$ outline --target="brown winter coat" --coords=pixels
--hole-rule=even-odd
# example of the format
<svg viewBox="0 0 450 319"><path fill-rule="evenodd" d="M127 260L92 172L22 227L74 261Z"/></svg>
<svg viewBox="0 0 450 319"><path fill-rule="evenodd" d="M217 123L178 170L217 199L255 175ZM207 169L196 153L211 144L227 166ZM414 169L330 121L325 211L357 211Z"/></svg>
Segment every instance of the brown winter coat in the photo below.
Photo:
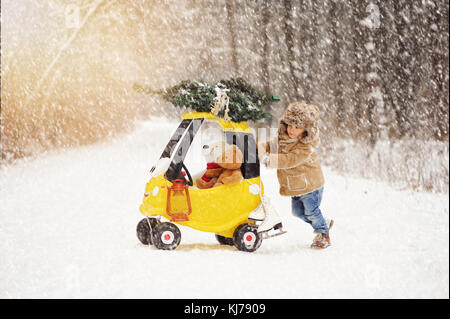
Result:
<svg viewBox="0 0 450 319"><path fill-rule="evenodd" d="M280 194L286 196L296 196L306 194L318 189L324 185L324 178L321 167L315 149L320 144L319 131L317 126L318 114L318 108L308 104L306 108L311 107L315 107L313 117L309 112L305 118L294 113L290 105L281 120L278 132L278 138L274 140L261 145L262 149L271 154L269 156L268 167L277 168L277 175L280 185ZM297 139L290 139L287 130L288 124L306 128L307 134L302 136ZM305 105L300 105L300 110L304 109ZM297 111L298 105L294 105L294 110Z"/></svg>

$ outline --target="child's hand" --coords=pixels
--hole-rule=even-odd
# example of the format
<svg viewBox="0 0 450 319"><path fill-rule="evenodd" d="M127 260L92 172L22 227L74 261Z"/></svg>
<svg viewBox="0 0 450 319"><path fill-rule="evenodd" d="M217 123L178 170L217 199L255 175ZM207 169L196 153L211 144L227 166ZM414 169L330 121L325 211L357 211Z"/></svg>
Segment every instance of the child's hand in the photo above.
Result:
<svg viewBox="0 0 450 319"><path fill-rule="evenodd" d="M278 164L277 166L278 160L278 155L276 154L268 154L266 162L266 167L275 169L278 168Z"/></svg>
<svg viewBox="0 0 450 319"><path fill-rule="evenodd" d="M260 142L262 143L258 143L257 148L258 146L258 154L265 154L267 152L266 147L266 142Z"/></svg>
<svg viewBox="0 0 450 319"><path fill-rule="evenodd" d="M261 146L263 145L259 145L258 148L258 157L261 162L263 162L264 157L268 155L267 154L266 151L264 147Z"/></svg>
<svg viewBox="0 0 450 319"><path fill-rule="evenodd" d="M275 168L279 167L277 165L278 159L277 154L265 154L265 155L261 157L260 162L261 163L266 167L269 168Z"/></svg>

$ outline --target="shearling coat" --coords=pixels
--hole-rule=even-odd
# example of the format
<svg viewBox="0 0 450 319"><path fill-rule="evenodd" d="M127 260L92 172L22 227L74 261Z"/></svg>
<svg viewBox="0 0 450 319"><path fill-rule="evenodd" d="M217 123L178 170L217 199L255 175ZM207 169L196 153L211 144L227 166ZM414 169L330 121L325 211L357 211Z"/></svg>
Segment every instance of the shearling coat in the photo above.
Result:
<svg viewBox="0 0 450 319"><path fill-rule="evenodd" d="M293 118L292 108L288 108L281 120L278 132L278 138L274 140L261 145L262 149L271 154L269 155L268 166L273 168L277 168L277 175L280 186L280 194L286 196L296 196L306 194L321 188L324 184L324 178L320 163L317 157L315 148L319 145L320 141L319 136L319 131L317 127L318 111L317 107L310 105L306 105L306 109L313 107L317 108L317 117L315 113L312 120L308 115L307 120L299 121L298 115ZM307 133L297 139L290 139L287 130L288 124L305 127Z"/></svg>

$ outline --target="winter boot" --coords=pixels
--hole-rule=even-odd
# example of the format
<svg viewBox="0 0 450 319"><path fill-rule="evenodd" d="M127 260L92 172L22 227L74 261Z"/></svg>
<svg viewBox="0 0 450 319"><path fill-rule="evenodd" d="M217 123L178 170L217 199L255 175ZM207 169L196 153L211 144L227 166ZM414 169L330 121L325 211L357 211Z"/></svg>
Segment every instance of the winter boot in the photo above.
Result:
<svg viewBox="0 0 450 319"><path fill-rule="evenodd" d="M315 238L311 246L311 248L322 249L324 249L330 246L331 244L330 238L328 234L318 234Z"/></svg>
<svg viewBox="0 0 450 319"><path fill-rule="evenodd" d="M311 248L317 248L321 249L326 248L331 245L329 234L316 233L316 235L314 239L312 245L311 243ZM326 219L327 227L328 225L328 230L330 231L334 224L334 220L330 219Z"/></svg>

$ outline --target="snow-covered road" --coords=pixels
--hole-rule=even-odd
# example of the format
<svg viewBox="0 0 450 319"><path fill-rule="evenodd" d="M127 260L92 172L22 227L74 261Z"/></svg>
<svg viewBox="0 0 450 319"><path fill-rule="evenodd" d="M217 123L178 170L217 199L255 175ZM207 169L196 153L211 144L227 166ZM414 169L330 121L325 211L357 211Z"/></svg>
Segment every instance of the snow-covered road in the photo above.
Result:
<svg viewBox="0 0 450 319"><path fill-rule="evenodd" d="M5 166L0 169L0 298L102 297L121 298L400 298L449 298L449 194L434 194L397 191L386 185L367 180L343 177L324 167L326 182L322 211L336 222L331 234L333 246L325 251L310 250L309 245L313 237L310 226L290 215L290 199L279 195L275 171L263 169L262 176L266 191L281 214L287 234L264 241L260 249L253 253L240 252L233 247L217 245L214 235L182 227L182 242L175 251L161 251L140 244L135 233L136 224L142 217L138 211L150 167L154 164L176 124L156 121L140 124L135 132L110 142L57 152L32 160L24 160L13 166Z"/></svg>

